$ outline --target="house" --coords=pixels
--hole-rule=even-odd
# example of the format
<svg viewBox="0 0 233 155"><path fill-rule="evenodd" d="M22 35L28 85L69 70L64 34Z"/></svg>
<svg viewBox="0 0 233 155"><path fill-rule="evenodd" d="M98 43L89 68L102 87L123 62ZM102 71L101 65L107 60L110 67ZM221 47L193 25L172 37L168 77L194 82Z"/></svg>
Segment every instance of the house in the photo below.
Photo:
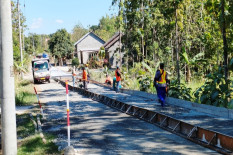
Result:
<svg viewBox="0 0 233 155"><path fill-rule="evenodd" d="M122 50L122 44L120 45L120 35L122 38L122 33L121 36L119 32L118 32L103 45L105 49L105 57L108 61L110 65L111 68L116 68L116 66L121 66L121 62L122 63L124 62L122 61L124 56L124 54L121 50L121 54L120 55L119 48L120 46L121 48Z"/></svg>
<svg viewBox="0 0 233 155"><path fill-rule="evenodd" d="M75 46L75 52L74 56L77 57L78 57L80 63L82 64L86 64L90 58L98 54L98 52L105 42L104 40L103 40L95 34L93 32L89 32L80 39L74 44Z"/></svg>

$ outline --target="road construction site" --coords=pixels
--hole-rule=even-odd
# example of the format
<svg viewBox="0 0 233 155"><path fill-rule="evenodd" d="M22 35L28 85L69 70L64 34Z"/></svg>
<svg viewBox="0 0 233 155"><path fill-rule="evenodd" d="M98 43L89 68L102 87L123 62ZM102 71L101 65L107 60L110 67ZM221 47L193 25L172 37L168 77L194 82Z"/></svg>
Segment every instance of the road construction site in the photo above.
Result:
<svg viewBox="0 0 233 155"><path fill-rule="evenodd" d="M67 145L66 108L66 96L64 84L64 80L70 80L69 84L70 91L69 95L70 101L70 115L71 137L71 144L79 154L217 154L219 153L228 154L232 153L233 145L232 139L233 133L233 123L231 110L192 103L167 97L167 107L161 107L157 99L156 95L138 91L128 90L122 90L121 93L116 93L110 88L98 83L89 83L87 92L76 85L74 87L71 79L66 73L66 77L60 77L48 84L40 84L36 85L43 107L45 116L45 120L42 127L44 131L53 133L57 135L56 143L60 149L64 149Z"/></svg>

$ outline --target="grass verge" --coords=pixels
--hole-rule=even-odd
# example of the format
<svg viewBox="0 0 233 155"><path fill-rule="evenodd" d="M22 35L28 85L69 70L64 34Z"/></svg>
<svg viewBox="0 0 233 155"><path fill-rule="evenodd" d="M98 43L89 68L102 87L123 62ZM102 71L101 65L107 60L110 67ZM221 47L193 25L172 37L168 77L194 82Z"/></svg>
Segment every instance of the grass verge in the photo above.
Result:
<svg viewBox="0 0 233 155"><path fill-rule="evenodd" d="M23 139L23 140L18 148L18 155L29 155L33 154L37 155L48 154L60 154L59 150L58 152L58 148L53 142L54 137L55 136L46 134L45 137L47 142L44 144L42 140L42 139L39 134L35 134L35 135L27 137L28 138Z"/></svg>
<svg viewBox="0 0 233 155"><path fill-rule="evenodd" d="M41 138L39 133L35 133L35 128L31 120L30 121L30 116L27 114L23 114L21 115L17 115L17 126L18 146L18 155L29 155L33 154L33 155L52 154L62 154L58 151L58 147L53 143L54 138L56 138L53 135L49 134L44 134L46 141L46 143L43 143L42 138Z"/></svg>
<svg viewBox="0 0 233 155"><path fill-rule="evenodd" d="M24 81L18 80L16 77L15 84L15 88L16 86L15 93L15 97L16 105L18 106L31 105L37 102L37 100L34 90L34 83L33 85L32 81L26 80L22 80Z"/></svg>

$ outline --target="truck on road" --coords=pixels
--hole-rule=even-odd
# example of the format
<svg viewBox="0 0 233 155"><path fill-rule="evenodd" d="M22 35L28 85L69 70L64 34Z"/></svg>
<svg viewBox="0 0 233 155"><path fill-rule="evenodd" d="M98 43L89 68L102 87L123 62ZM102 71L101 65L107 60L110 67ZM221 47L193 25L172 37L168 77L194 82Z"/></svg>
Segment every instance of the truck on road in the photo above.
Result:
<svg viewBox="0 0 233 155"><path fill-rule="evenodd" d="M32 60L32 68L34 83L35 84L39 82L49 82L50 84L50 69L49 58L37 58Z"/></svg>

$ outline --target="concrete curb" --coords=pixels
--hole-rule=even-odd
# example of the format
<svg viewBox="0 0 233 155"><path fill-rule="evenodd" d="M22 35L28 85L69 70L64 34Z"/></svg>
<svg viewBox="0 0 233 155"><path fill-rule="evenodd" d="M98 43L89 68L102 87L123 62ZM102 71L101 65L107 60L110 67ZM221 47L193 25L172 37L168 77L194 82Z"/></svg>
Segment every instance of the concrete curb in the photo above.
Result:
<svg viewBox="0 0 233 155"><path fill-rule="evenodd" d="M64 155L76 155L76 153L73 147L71 146L67 146L64 150Z"/></svg>
<svg viewBox="0 0 233 155"><path fill-rule="evenodd" d="M221 107L217 107L209 105L201 104L188 101L183 100L170 97L167 97L166 100L167 103L177 106L187 108L191 110L195 110L196 111L205 113L213 115L222 117L224 118L233 119L233 110ZM153 94L145 92L135 90L121 89L121 92L132 95L136 95L141 97L145 97L150 99L157 100L158 98L156 94Z"/></svg>
<svg viewBox="0 0 233 155"><path fill-rule="evenodd" d="M190 109L190 110L194 110L196 111L205 113L210 114L215 116L219 116L224 118L233 119L233 110L221 107L217 107L209 105L201 104L188 101L180 99L169 97L167 97L166 100L167 103L173 105ZM121 92L124 93L131 95L134 95L142 97L151 99L152 100L158 100L157 94L153 94L141 91L135 90L124 89L120 89ZM112 88L101 84L96 84L102 86L103 86L110 89Z"/></svg>

